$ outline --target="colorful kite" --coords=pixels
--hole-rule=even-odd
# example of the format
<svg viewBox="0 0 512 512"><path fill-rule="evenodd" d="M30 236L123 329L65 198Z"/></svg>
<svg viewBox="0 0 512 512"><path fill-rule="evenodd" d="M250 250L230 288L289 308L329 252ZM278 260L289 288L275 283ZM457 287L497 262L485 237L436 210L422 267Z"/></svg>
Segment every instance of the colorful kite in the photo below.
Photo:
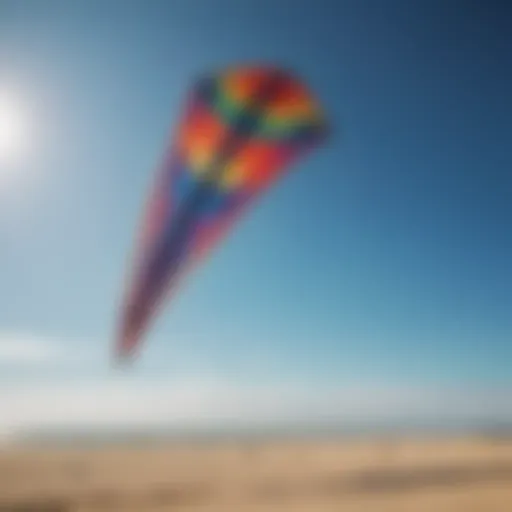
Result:
<svg viewBox="0 0 512 512"><path fill-rule="evenodd" d="M117 358L125 359L136 350L152 319L171 291L175 290L178 279L204 258L229 230L236 218L278 178L293 161L323 140L327 130L322 111L306 86L284 69L268 66L234 68L199 80L192 89L181 123L151 192L137 243L133 271L121 313L121 323L115 350Z"/></svg>

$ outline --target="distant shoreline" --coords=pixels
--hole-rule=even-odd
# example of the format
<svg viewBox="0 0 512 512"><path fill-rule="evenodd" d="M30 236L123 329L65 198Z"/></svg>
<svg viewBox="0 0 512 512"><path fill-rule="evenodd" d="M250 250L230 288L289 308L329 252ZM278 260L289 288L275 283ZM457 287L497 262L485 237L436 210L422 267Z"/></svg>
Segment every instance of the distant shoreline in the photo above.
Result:
<svg viewBox="0 0 512 512"><path fill-rule="evenodd" d="M147 428L114 427L104 428L50 428L30 429L15 431L0 440L2 445L35 446L73 446L93 447L97 446L135 444L139 445L168 444L216 444L225 442L254 443L308 441L354 441L377 440L388 441L409 439L432 439L474 437L496 441L503 440L512 441L512 425L507 425L485 422L478 424L426 424L410 422L409 424L383 424L321 425L278 425L258 427L252 426L215 426L205 427L191 426Z"/></svg>

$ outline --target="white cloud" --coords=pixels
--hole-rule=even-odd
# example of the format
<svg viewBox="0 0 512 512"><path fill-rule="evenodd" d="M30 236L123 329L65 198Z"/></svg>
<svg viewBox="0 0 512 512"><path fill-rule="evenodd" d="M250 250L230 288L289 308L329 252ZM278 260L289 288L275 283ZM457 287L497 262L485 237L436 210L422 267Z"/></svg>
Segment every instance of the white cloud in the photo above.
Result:
<svg viewBox="0 0 512 512"><path fill-rule="evenodd" d="M0 334L0 367L14 368L24 364L29 367L31 379L21 378L2 383L0 387L0 431L42 427L156 427L170 425L208 426L220 423L231 427L241 425L254 426L287 422L295 423L307 421L346 424L361 422L405 420L442 421L488 420L512 421L512 389L480 389L412 388L353 382L350 387L346 385L318 387L288 383L245 386L221 378L212 371L185 372L158 380L129 371L126 375L112 372L100 378L80 378L74 370L78 368L98 369L95 350L91 344L71 344L48 338L16 334ZM44 380L31 370L56 365L71 371L46 374Z"/></svg>
<svg viewBox="0 0 512 512"><path fill-rule="evenodd" d="M82 365L86 362L93 362L96 355L90 344L80 343L81 344L67 342L56 338L38 336L30 334L17 332L0 332L0 367L16 368L22 366L27 366L32 368L39 367L50 367L60 366L65 367L77 363Z"/></svg>
<svg viewBox="0 0 512 512"><path fill-rule="evenodd" d="M2 333L0 336L0 364L45 364L59 360L64 356L61 346L53 341L48 339L17 333Z"/></svg>
<svg viewBox="0 0 512 512"><path fill-rule="evenodd" d="M114 377L102 381L73 383L52 383L22 386L0 390L0 403L2 407L0 427L14 429L29 427L73 426L84 427L154 427L170 425L184 425L205 426L219 424L231 426L244 425L254 426L284 422L319 421L346 423L400 419L445 420L489 419L512 420L512 391L470 393L465 391L388 389L358 387L351 390L324 389L320 390L265 386L243 387L215 381L145 381L141 378Z"/></svg>

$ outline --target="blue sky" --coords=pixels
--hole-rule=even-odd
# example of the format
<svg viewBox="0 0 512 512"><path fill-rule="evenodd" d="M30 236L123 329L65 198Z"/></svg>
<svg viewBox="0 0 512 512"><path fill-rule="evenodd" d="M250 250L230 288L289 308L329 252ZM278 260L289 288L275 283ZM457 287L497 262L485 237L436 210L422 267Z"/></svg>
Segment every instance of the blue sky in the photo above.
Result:
<svg viewBox="0 0 512 512"><path fill-rule="evenodd" d="M96 1L0 1L0 88L16 92L30 111L31 133L25 158L1 172L0 189L0 376L4 403L12 403L12 424L65 421L72 403L79 423L98 416L98 408L83 405L96 400L119 421L133 421L149 413L135 403L145 392L168 404L170 394L180 397L165 420L189 413L208 416L205 409L239 411L241 403L261 402L260 416L271 416L287 402L311 404L314 396L326 396L324 410L355 411L363 401L370 415L383 400L376 390L387 389L388 410L408 412L411 403L439 404L449 389L464 396L477 390L490 396L512 387L512 272L512 158L509 150L512 131L510 9L501 2L445 1L401 1L199 0L134 2ZM244 220L208 262L193 277L153 329L142 358L130 374L112 374L108 362L127 257L145 192L189 85L199 73L237 62L268 61L290 65L306 78L326 107L334 130L330 142L299 165ZM43 405L42 394L62 405L54 416ZM228 390L237 397L228 405L217 402ZM25 396L22 414L18 392Z"/></svg>

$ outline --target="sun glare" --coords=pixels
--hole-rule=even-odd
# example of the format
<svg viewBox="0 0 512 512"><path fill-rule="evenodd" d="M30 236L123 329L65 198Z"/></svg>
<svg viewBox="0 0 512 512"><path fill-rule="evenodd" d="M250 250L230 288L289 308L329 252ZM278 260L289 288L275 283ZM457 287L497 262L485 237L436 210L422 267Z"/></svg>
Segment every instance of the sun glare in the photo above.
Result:
<svg viewBox="0 0 512 512"><path fill-rule="evenodd" d="M27 137L26 114L22 103L14 94L0 90L0 171L8 168L17 162L22 156L25 149L26 137Z"/></svg>

